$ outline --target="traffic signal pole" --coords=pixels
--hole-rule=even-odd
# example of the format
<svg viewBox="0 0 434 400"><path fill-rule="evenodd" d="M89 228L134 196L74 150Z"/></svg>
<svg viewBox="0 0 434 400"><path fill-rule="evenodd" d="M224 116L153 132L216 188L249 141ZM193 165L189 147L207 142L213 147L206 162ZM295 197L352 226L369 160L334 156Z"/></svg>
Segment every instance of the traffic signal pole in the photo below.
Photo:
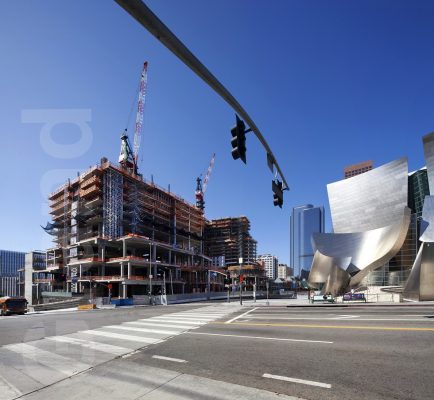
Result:
<svg viewBox="0 0 434 400"><path fill-rule="evenodd" d="M281 178L285 186L285 190L290 188L271 149L257 126L244 109L233 96L201 62L170 30L141 0L115 0L118 4L174 54L227 102L237 114L239 114L252 130L266 151L267 160L267 164L272 173L274 173L274 168Z"/></svg>

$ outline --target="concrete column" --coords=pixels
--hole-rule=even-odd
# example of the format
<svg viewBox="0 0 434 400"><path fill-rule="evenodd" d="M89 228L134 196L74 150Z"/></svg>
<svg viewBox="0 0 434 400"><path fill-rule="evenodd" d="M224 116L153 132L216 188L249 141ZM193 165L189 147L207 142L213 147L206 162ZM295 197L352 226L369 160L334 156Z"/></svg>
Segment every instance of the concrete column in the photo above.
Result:
<svg viewBox="0 0 434 400"><path fill-rule="evenodd" d="M129 280L131 276L131 262L128 262L127 272L127 276Z"/></svg>
<svg viewBox="0 0 434 400"><path fill-rule="evenodd" d="M123 279L124 275L124 264L122 261L120 264L120 275Z"/></svg>
<svg viewBox="0 0 434 400"><path fill-rule="evenodd" d="M124 238L122 242L123 244L123 257L126 257L127 254L126 243Z"/></svg>
<svg viewBox="0 0 434 400"><path fill-rule="evenodd" d="M123 286L123 298L125 299L127 295L127 285L125 284L121 285Z"/></svg>
<svg viewBox="0 0 434 400"><path fill-rule="evenodd" d="M33 289L33 253L30 252L25 255L24 278L24 296L27 300L29 305L31 305L33 296L32 297Z"/></svg>
<svg viewBox="0 0 434 400"><path fill-rule="evenodd" d="M156 245L154 244L152 244L152 262L154 263L153 270L153 274L155 280L157 273L157 265L155 264L156 258Z"/></svg>

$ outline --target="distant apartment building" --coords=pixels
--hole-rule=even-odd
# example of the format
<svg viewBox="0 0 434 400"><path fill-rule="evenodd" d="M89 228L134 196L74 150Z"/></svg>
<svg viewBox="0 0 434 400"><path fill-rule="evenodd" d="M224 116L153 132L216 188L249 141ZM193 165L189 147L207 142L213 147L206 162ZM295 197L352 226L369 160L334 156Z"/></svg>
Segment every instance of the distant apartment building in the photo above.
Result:
<svg viewBox="0 0 434 400"><path fill-rule="evenodd" d="M361 174L368 171L372 170L373 166L373 162L371 160L345 167L344 170L344 175L345 179Z"/></svg>
<svg viewBox="0 0 434 400"><path fill-rule="evenodd" d="M5 250L0 250L0 296L19 296L19 270L23 268L25 263L25 253L21 252Z"/></svg>
<svg viewBox="0 0 434 400"><path fill-rule="evenodd" d="M43 292L51 292L59 290L63 290L63 282L59 282L59 280L55 278L55 274L48 270L46 264L47 256L46 252L38 251L32 251L25 254L25 261L24 268L20 269L20 277L19 281L20 287L20 292L27 300L29 304L35 304L40 302Z"/></svg>
<svg viewBox="0 0 434 400"><path fill-rule="evenodd" d="M279 263L278 266L278 272L277 276L278 278L284 280L288 280L292 275L293 277L293 268L289 267L287 264L283 264Z"/></svg>
<svg viewBox="0 0 434 400"><path fill-rule="evenodd" d="M264 264L265 271L267 278L272 279L276 279L278 274L278 258L270 254L265 254L263 255L259 255L257 259L257 260L261 262L261 260Z"/></svg>
<svg viewBox="0 0 434 400"><path fill-rule="evenodd" d="M257 253L257 242L250 236L250 222L248 218L244 216L238 217L230 217L211 220L206 222L204 236L205 254L211 258L213 267L229 267L239 265L239 258L243 258L243 264L254 264Z"/></svg>
<svg viewBox="0 0 434 400"><path fill-rule="evenodd" d="M314 253L312 245L312 233L323 233L325 228L324 211L324 206L314 207L311 203L293 208L290 218L290 263L295 272L299 277L307 279L312 264Z"/></svg>

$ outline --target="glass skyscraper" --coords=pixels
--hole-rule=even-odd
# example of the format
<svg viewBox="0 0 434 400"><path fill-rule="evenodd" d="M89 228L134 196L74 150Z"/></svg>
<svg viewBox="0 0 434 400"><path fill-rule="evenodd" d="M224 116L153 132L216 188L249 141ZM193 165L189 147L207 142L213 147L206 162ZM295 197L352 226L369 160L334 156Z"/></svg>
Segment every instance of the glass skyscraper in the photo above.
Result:
<svg viewBox="0 0 434 400"><path fill-rule="evenodd" d="M324 207L314 207L311 203L293 208L290 218L290 254L291 266L296 274L301 278L306 278L307 280L312 263L314 254L311 238L313 233L323 233L325 228L324 213Z"/></svg>
<svg viewBox="0 0 434 400"><path fill-rule="evenodd" d="M18 286L19 274L18 270L24 268L25 260L25 252L20 252L4 250L0 250L0 296L18 296Z"/></svg>

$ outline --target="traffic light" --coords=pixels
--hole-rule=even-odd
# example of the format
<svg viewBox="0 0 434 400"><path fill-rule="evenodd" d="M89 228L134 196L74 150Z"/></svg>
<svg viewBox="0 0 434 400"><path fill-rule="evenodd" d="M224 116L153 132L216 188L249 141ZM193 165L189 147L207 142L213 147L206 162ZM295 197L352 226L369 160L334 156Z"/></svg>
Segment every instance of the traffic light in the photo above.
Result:
<svg viewBox="0 0 434 400"><path fill-rule="evenodd" d="M246 164L246 148L245 144L246 140L245 136L246 130L244 122L236 114L236 124L231 130L232 138L231 142L232 148L232 156L234 160L240 158Z"/></svg>
<svg viewBox="0 0 434 400"><path fill-rule="evenodd" d="M274 206L278 206L282 209L283 201L283 186L282 182L277 179L272 181L273 200Z"/></svg>

